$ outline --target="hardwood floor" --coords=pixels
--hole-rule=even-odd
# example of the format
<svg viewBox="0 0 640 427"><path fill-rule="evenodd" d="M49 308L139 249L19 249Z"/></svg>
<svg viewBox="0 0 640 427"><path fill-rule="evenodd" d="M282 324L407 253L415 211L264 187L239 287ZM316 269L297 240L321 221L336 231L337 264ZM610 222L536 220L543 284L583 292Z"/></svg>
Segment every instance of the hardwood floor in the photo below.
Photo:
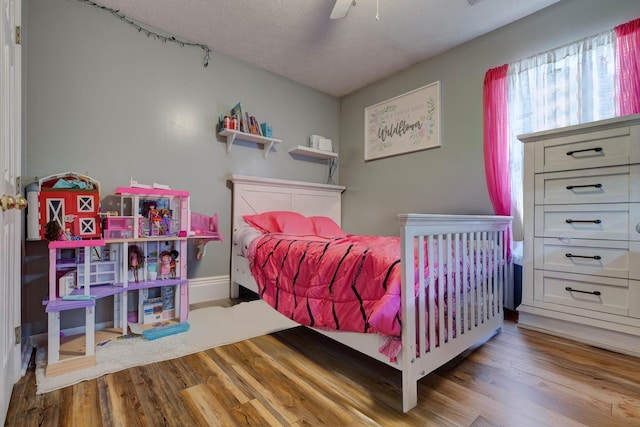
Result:
<svg viewBox="0 0 640 427"><path fill-rule="evenodd" d="M518 328L514 321L507 321L502 331L463 360L445 366L420 381L418 406L406 415L401 412L400 376L397 371L304 328L297 328L209 350L178 359L129 369L39 396L35 395L35 376L32 369L15 385L6 426L191 426L210 425L233 426L255 425L320 426L407 425L426 426L640 426L640 359L609 352L566 340Z"/></svg>

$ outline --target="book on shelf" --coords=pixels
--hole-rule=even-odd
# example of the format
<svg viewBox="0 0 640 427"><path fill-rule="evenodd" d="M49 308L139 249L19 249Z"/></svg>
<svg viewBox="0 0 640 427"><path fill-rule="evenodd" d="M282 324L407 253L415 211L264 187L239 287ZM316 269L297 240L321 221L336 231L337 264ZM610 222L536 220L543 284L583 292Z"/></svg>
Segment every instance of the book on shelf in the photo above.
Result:
<svg viewBox="0 0 640 427"><path fill-rule="evenodd" d="M236 117L238 120L238 130L242 132L247 132L247 126L245 122L245 113L241 102L238 102L231 110L231 115L232 117Z"/></svg>
<svg viewBox="0 0 640 427"><path fill-rule="evenodd" d="M251 129L250 118L249 113L247 112L245 112L245 122L247 126L247 128L245 132L253 134L251 133L253 133Z"/></svg>
<svg viewBox="0 0 640 427"><path fill-rule="evenodd" d="M249 133L256 135L262 136L258 123L255 117L256 116L251 116L247 113L247 121L249 129Z"/></svg>
<svg viewBox="0 0 640 427"><path fill-rule="evenodd" d="M260 124L261 134L265 137L271 138L272 136L272 126L265 122Z"/></svg>
<svg viewBox="0 0 640 427"><path fill-rule="evenodd" d="M248 133L261 136L261 133L256 119L255 116L251 116L248 112L245 112L245 117L247 125L247 131Z"/></svg>
<svg viewBox="0 0 640 427"><path fill-rule="evenodd" d="M271 130L271 126L266 123L260 123L255 116L250 115L243 107L242 102L239 102L231 109L230 116L236 118L238 123L237 131L265 137L272 137ZM220 119L222 123L223 118L221 115Z"/></svg>
<svg viewBox="0 0 640 427"><path fill-rule="evenodd" d="M258 119L257 119L254 117L252 117L253 121L253 125L256 129L256 132L258 132L258 135L263 136L265 136L262 134L262 130L260 127L260 123L258 123Z"/></svg>

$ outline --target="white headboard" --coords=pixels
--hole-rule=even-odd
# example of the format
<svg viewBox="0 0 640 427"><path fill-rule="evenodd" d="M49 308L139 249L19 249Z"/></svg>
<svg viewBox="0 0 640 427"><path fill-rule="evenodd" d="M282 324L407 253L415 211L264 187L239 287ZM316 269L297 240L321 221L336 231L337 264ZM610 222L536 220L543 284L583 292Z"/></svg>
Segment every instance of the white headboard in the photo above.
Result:
<svg viewBox="0 0 640 427"><path fill-rule="evenodd" d="M243 224L242 215L281 210L298 212L306 216L326 216L332 218L339 226L341 222L341 194L347 188L344 186L323 184L239 175L232 175L230 179L233 184L233 223L234 231L238 224Z"/></svg>

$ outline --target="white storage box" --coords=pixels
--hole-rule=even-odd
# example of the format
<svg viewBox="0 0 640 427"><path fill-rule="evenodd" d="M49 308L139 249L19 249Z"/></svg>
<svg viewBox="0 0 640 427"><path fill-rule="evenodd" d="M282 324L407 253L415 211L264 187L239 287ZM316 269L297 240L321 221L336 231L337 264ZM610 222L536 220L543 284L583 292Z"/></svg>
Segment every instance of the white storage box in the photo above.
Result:
<svg viewBox="0 0 640 427"><path fill-rule="evenodd" d="M58 285L58 296L61 298L65 296L70 294L76 287L76 271L71 271L59 278Z"/></svg>

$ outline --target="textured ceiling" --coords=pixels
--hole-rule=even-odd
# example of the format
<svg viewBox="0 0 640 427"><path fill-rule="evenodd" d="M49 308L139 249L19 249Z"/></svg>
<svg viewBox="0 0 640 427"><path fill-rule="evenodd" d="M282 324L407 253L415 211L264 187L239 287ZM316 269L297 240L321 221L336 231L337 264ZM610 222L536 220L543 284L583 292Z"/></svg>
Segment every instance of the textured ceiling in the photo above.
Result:
<svg viewBox="0 0 640 427"><path fill-rule="evenodd" d="M531 14L561 0L358 0L345 19L329 20L335 0L189 0L177 1L155 0L94 0L97 4L118 10L128 18L185 40L207 45L213 52L211 61L215 63L215 52L221 52L320 91L339 97L493 30Z"/></svg>

